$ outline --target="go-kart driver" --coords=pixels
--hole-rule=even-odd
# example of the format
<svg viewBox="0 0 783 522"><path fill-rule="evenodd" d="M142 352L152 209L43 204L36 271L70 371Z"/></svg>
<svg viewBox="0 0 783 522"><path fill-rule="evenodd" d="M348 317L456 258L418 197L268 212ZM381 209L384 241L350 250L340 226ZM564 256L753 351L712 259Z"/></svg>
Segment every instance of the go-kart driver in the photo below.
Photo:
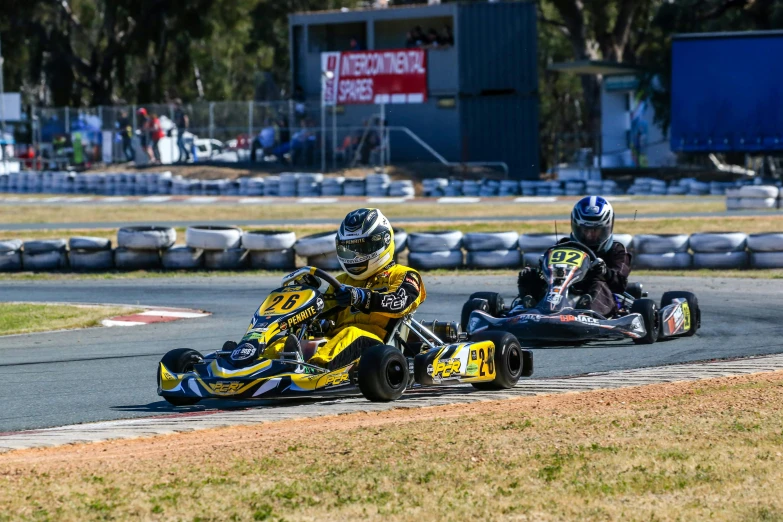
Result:
<svg viewBox="0 0 783 522"><path fill-rule="evenodd" d="M397 320L414 311L427 297L420 274L413 269L394 263L395 246L393 230L388 220L378 209L362 208L349 213L341 224L336 237L336 249L339 262L345 273L338 275L337 280L344 284L338 289L330 288L325 292L326 308L331 303L336 304L334 326L324 334L330 339L318 348L308 362L331 370L339 368L360 357L363 351L370 346L381 344L394 327ZM328 317L328 311L321 316ZM296 339L289 335L292 342Z"/></svg>
<svg viewBox="0 0 783 522"><path fill-rule="evenodd" d="M590 309L607 317L618 311L613 293L622 294L626 288L630 271L631 256L622 244L613 240L614 211L610 203L602 197L588 196L576 203L571 214L571 237L563 239L559 242L577 241L587 246L595 252L597 259L584 279L572 288L583 296L576 305L577 308ZM519 295L523 302L540 301L544 296L547 285L539 268L526 267L519 273L518 280Z"/></svg>

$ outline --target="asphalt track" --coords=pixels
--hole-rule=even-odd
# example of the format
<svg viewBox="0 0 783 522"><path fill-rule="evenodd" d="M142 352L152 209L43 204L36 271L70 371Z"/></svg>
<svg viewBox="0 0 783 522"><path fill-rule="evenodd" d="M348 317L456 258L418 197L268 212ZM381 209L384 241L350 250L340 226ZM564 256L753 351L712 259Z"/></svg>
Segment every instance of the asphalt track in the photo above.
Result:
<svg viewBox="0 0 783 522"><path fill-rule="evenodd" d="M236 339L244 330L255 307L278 282L276 278L197 278L161 280L65 281L1 282L0 289L3 301L41 301L122 303L197 308L212 311L212 317L139 327L109 328L0 337L0 432L4 432L114 419L172 414L176 411L155 394L156 363L166 350L187 345L205 352L219 348L225 339ZM783 352L783 324L779 320L779 311L783 305L783 280L756 280L649 277L643 281L654 299L667 289L691 290L698 294L704 318L699 336L638 347L629 343L598 343L578 348L540 349L535 350L536 377L563 376L592 372L645 367L684 362ZM421 319L457 319L464 299L473 291L512 286L508 276L467 276L427 278L428 299L416 316ZM235 402L206 402L192 409L195 413L206 408L241 406ZM258 403L257 407L284 407L284 401Z"/></svg>
<svg viewBox="0 0 783 522"><path fill-rule="evenodd" d="M209 226L273 227L297 225L302 226L335 225L335 218L303 218L299 219L238 220L190 221L167 221L99 222L35 223L0 223L0 230L11 231L19 230L94 229L110 229L131 226L168 226L172 227ZM512 216L446 217L432 217L398 218L394 221L400 224L423 223L467 223L523 221L562 221L565 216L561 214L528 215L516 217ZM691 212L663 213L617 214L617 219L656 219L722 217L760 217L781 216L783 213L774 210L746 211Z"/></svg>

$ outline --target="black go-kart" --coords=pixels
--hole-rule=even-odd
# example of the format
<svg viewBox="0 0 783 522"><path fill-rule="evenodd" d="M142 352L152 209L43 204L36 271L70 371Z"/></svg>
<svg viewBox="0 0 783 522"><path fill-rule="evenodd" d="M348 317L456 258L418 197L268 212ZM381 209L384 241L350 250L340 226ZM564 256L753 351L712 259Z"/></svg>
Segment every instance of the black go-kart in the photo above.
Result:
<svg viewBox="0 0 783 522"><path fill-rule="evenodd" d="M522 344L567 344L599 340L630 339L637 344L651 344L662 338L693 336L700 327L700 311L697 298L693 293L682 291L670 291L663 294L660 306L643 292L641 283L630 283L625 294L615 294L618 312L610 317L605 317L589 309L582 309L577 305L582 297L573 290L574 285L583 280L598 257L588 246L572 241L556 244L545 253L540 262L543 276L548 284L546 293L539 303L528 302L517 297L508 308L500 294L492 292L473 293L463 307L461 320L469 337L488 331L511 332Z"/></svg>

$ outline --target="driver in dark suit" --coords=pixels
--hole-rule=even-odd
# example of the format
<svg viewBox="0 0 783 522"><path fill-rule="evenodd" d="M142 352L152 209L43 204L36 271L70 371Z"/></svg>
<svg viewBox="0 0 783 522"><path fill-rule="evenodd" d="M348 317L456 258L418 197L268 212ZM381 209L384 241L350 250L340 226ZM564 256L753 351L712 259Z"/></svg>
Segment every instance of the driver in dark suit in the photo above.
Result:
<svg viewBox="0 0 783 522"><path fill-rule="evenodd" d="M613 293L622 294L626 289L630 272L631 256L622 244L613 240L614 211L610 203L602 197L589 196L582 199L575 205L571 215L572 232L570 238L565 238L559 242L577 241L592 249L597 258L585 278L573 286L574 293L583 294L576 308L590 309L604 316L610 316L618 310ZM538 302L544 297L547 285L539 268L526 267L519 274L517 283L520 297L523 303Z"/></svg>

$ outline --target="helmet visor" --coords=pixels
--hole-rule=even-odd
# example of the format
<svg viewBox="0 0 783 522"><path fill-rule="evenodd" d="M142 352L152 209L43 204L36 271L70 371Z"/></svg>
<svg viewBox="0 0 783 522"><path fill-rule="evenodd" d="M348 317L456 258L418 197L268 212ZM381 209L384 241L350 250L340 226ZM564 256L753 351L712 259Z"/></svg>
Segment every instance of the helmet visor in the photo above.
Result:
<svg viewBox="0 0 783 522"><path fill-rule="evenodd" d="M389 234L380 233L367 238L344 240L338 240L336 246L337 256L345 260L356 260L357 262L363 258L367 258L373 254L380 253L390 243L390 235L388 243L385 238Z"/></svg>
<svg viewBox="0 0 783 522"><path fill-rule="evenodd" d="M591 248L597 247L601 245L610 237L611 233L610 227L602 226L596 226L592 227L587 225L579 225L574 232L575 238L580 242Z"/></svg>

